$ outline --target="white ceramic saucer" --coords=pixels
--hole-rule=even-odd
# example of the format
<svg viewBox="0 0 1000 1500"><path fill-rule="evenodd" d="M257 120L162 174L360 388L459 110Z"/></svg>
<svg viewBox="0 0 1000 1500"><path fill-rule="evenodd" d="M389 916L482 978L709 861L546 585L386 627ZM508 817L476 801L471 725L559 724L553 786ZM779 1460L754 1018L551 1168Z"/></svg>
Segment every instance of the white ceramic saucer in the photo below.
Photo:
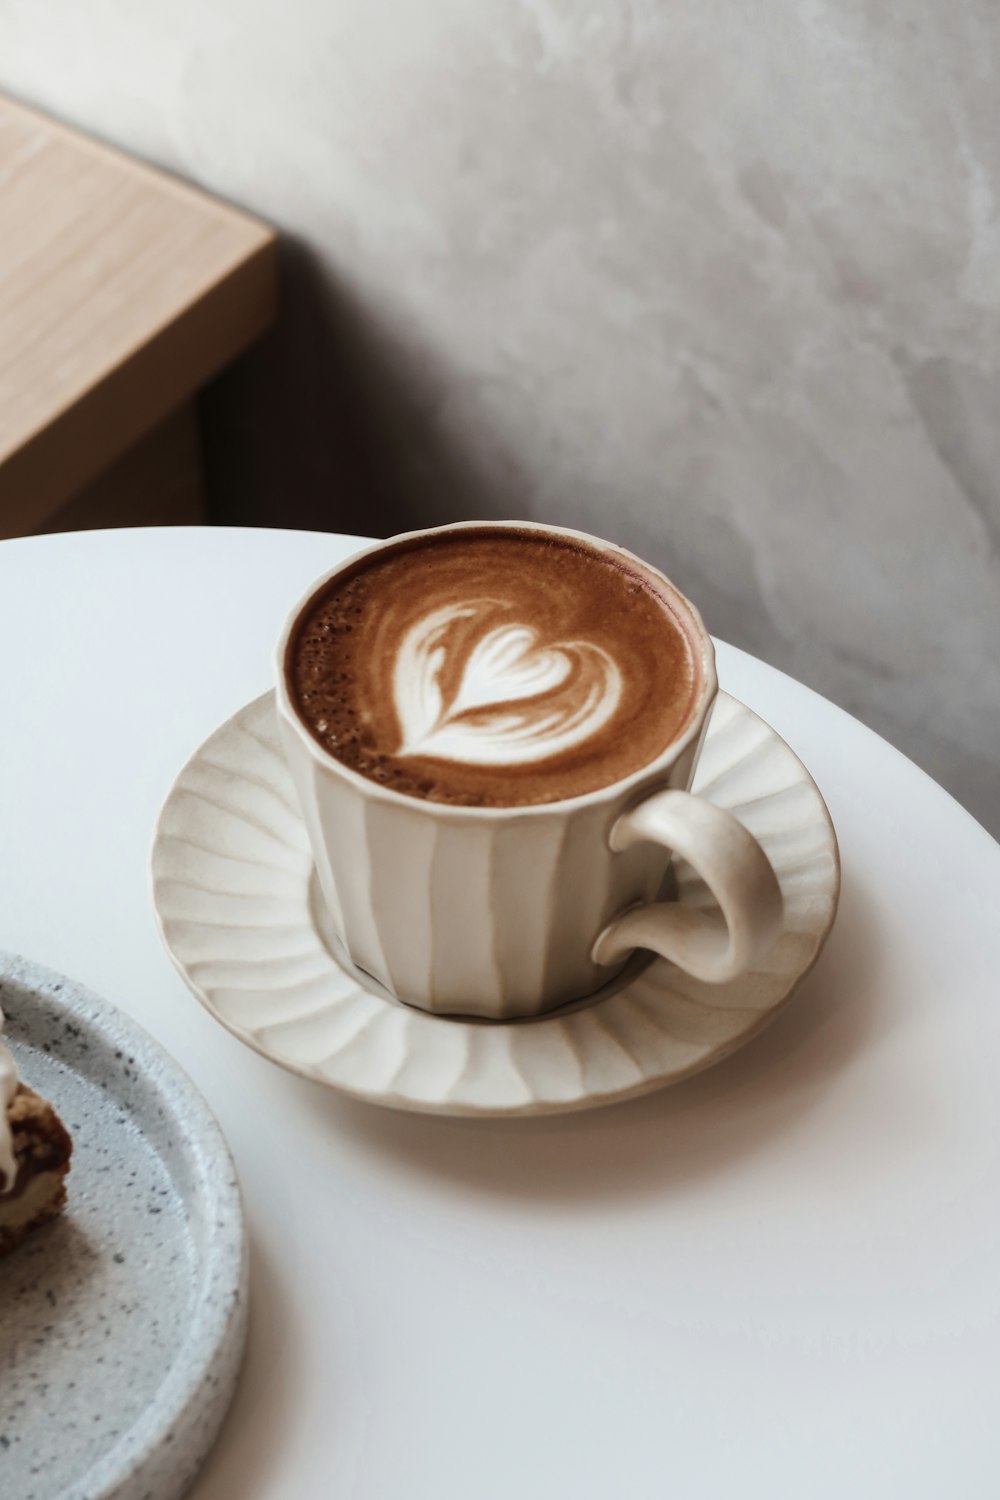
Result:
<svg viewBox="0 0 1000 1500"><path fill-rule="evenodd" d="M533 1115L605 1105L675 1082L727 1056L761 1029L785 1005L817 957L834 919L840 887L836 837L823 799L801 762L773 730L739 702L721 692L715 706L693 789L736 814L763 845L780 880L785 902L786 930L755 970L735 982L714 986L695 981L661 960L636 968L595 997L538 1020L500 1023L439 1018L400 1003L338 954L313 877L309 846L278 740L272 693L246 706L218 729L181 771L159 816L151 857L153 902L163 942L185 981L213 1016L253 1049L290 1070L368 1101L410 1110L457 1115ZM678 899L701 906L712 903L707 890L688 868L678 870Z"/></svg>

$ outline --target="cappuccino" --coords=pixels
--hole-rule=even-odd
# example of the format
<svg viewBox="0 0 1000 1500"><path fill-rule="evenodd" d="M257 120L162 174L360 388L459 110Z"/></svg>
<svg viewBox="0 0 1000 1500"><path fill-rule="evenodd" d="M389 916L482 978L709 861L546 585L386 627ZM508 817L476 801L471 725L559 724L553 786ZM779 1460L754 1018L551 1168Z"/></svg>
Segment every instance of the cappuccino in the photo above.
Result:
<svg viewBox="0 0 1000 1500"><path fill-rule="evenodd" d="M702 683L696 632L680 599L656 573L624 554L573 537L510 525L444 530L391 544L345 568L309 601L291 633L283 667L294 710L313 737L331 756L360 775L410 797L465 806L504 807L560 801L610 785L655 760L693 720Z"/></svg>

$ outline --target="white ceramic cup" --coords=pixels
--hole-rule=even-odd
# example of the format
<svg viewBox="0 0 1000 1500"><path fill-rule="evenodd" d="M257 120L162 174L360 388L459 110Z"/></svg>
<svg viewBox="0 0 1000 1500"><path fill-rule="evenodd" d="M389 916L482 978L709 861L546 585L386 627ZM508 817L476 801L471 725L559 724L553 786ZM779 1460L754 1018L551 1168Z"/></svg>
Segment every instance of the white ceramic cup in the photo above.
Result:
<svg viewBox="0 0 1000 1500"><path fill-rule="evenodd" d="M401 1000L434 1013L508 1019L537 1015L594 992L610 979L636 949L647 949L700 979L716 983L737 977L771 945L781 928L782 900L777 880L759 844L733 816L688 792L717 687L713 645L696 610L659 572L610 543L560 528L530 525L530 530L577 538L621 556L667 591L699 658L701 685L695 711L683 730L653 761L623 779L581 796L538 805L482 808L447 805L403 794L364 777L333 758L306 729L291 700L284 666L297 620L318 592L363 556L393 548L436 531L411 532L368 547L318 579L289 614L275 653L279 728L333 926L350 960ZM671 888L669 864L676 853L704 878L724 917L660 898ZM450 532L491 523L473 522L438 529ZM529 522L492 523L528 529Z"/></svg>

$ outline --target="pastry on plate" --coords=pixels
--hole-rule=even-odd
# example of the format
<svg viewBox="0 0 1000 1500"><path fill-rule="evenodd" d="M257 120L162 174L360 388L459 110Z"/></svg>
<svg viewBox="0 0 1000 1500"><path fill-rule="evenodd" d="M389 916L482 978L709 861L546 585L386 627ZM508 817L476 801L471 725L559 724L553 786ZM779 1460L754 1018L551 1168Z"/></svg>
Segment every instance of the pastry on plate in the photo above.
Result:
<svg viewBox="0 0 1000 1500"><path fill-rule="evenodd" d="M0 1036L0 1256L15 1248L28 1231L58 1214L66 1203L66 1180L72 1151L71 1137L51 1105L18 1079L13 1057ZM0 1011L0 1034L4 1019Z"/></svg>

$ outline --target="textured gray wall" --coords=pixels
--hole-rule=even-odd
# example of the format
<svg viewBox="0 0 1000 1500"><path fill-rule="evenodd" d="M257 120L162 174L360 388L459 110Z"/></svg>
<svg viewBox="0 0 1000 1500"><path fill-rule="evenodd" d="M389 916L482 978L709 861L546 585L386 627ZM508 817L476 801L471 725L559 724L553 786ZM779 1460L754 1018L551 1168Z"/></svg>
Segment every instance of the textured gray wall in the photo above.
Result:
<svg viewBox="0 0 1000 1500"><path fill-rule="evenodd" d="M585 6L570 0L185 0L139 5L120 0L0 0L0 85L261 213L287 233L287 311L281 332L213 392L206 411L210 455L224 513L235 518L378 532L465 515L522 515L577 525L621 541L663 566L702 606L711 628L827 693L900 745L996 830L1000 827L1000 22L997 0L604 0Z"/></svg>

